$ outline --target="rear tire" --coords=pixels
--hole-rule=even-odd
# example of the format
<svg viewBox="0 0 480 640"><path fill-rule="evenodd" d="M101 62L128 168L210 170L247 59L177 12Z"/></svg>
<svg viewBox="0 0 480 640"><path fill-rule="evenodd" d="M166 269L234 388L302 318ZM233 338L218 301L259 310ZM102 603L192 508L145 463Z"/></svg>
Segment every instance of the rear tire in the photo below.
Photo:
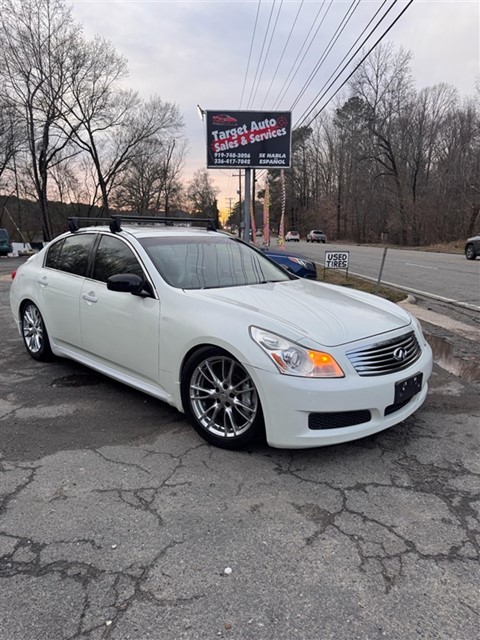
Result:
<svg viewBox="0 0 480 640"><path fill-rule="evenodd" d="M52 353L48 336L43 319L36 305L31 302L27 302L22 308L21 313L21 323L22 335L27 351L32 358L38 361L49 361L53 359L53 353Z"/></svg>
<svg viewBox="0 0 480 640"><path fill-rule="evenodd" d="M198 434L209 443L222 448L236 450L246 447L261 437L264 433L263 415L259 397L253 381L243 365L227 352L214 346L200 349L189 358L182 372L181 387L182 400L185 413L191 424Z"/></svg>

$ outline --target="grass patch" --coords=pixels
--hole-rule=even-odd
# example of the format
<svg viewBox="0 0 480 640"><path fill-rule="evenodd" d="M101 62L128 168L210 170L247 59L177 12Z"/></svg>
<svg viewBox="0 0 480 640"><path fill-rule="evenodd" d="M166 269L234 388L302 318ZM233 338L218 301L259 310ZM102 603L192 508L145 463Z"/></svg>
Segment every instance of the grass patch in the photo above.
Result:
<svg viewBox="0 0 480 640"><path fill-rule="evenodd" d="M406 299L407 293L393 288L381 285L377 288L376 283L370 281L350 274L346 275L345 271L329 269L324 270L321 266L317 266L317 280L321 282L347 287L377 295L388 300L396 303Z"/></svg>

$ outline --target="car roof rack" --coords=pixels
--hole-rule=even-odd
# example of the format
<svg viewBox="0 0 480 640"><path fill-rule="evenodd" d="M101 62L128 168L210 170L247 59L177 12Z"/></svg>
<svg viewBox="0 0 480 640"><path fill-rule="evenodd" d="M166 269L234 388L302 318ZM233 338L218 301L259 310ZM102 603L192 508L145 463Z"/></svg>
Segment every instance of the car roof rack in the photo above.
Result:
<svg viewBox="0 0 480 640"><path fill-rule="evenodd" d="M74 233L80 229L80 222L96 223L94 224L103 223L108 224L111 232L116 233L122 230L122 222L132 222L154 224L163 224L166 226L175 226L179 223L188 223L192 226L196 226L200 223L206 225L206 229L210 231L217 231L217 226L215 220L211 218L175 217L133 216L135 215L116 215L109 217L68 217L68 224L70 232Z"/></svg>

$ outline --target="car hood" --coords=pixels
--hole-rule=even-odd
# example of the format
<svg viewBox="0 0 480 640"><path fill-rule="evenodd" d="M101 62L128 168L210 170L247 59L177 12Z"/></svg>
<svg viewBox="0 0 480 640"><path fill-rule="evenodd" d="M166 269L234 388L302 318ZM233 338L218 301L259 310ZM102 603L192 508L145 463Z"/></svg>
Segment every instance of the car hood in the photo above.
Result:
<svg viewBox="0 0 480 640"><path fill-rule="evenodd" d="M237 308L237 313L248 313L251 317L250 322L270 331L281 332L284 336L308 346L314 343L326 346L336 346L372 336L389 332L407 326L411 323L411 316L398 306L379 297L340 287L300 279L297 280L229 288L188 291L190 295L225 304Z"/></svg>

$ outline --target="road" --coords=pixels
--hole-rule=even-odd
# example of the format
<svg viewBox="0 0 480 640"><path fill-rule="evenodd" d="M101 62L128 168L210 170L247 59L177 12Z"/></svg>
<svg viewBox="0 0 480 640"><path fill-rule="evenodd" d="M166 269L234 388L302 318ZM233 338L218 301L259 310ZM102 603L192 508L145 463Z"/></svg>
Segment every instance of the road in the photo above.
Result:
<svg viewBox="0 0 480 640"><path fill-rule="evenodd" d="M367 439L345 445L305 451L274 450L262 445L245 452L230 452L207 446L173 408L66 360L38 364L27 356L8 310L9 274L14 262L0 261L0 635L3 640L212 640L219 637L234 640L396 640L419 638L427 640L470 640L478 635L480 610L479 435L480 398L477 387L435 366L427 403L403 424Z"/></svg>
<svg viewBox="0 0 480 640"><path fill-rule="evenodd" d="M469 261L463 255L388 248L382 276L382 282L399 286L415 293L432 295L461 304L468 305L480 311L480 259ZM302 254L313 259L323 266L325 251L350 251L349 269L351 273L368 277L377 280L380 272L384 249L378 247L332 244L312 244L304 241L297 243L287 243L286 248L294 253Z"/></svg>

